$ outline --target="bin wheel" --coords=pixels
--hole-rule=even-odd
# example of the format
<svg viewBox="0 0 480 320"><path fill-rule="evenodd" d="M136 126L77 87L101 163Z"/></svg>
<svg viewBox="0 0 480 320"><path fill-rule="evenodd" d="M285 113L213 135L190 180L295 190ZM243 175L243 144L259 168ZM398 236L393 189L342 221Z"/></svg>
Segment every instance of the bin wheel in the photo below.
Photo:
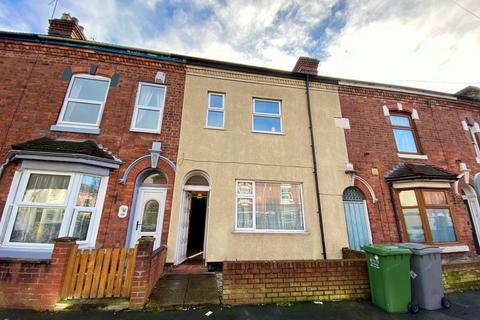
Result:
<svg viewBox="0 0 480 320"><path fill-rule="evenodd" d="M451 307L451 302L447 297L443 297L441 301L441 305L446 309L450 309Z"/></svg>
<svg viewBox="0 0 480 320"><path fill-rule="evenodd" d="M418 304L414 303L409 303L408 308L409 311L413 314L417 314L420 310L420 308Z"/></svg>

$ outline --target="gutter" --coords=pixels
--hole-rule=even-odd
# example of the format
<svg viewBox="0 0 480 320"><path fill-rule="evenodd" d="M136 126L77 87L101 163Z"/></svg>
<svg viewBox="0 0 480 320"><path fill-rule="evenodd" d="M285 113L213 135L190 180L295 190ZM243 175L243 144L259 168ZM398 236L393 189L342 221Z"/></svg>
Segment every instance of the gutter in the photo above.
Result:
<svg viewBox="0 0 480 320"><path fill-rule="evenodd" d="M310 81L309 74L305 74L306 90L307 104L309 127L313 166L313 173L315 182L316 198L317 205L318 211L321 236L322 246L322 254L324 259L327 259L326 246L324 229L322 213L321 207L320 194L319 180L318 176L317 165L316 153L314 135L312 119L311 105L310 96L310 91L309 89L310 85Z"/></svg>

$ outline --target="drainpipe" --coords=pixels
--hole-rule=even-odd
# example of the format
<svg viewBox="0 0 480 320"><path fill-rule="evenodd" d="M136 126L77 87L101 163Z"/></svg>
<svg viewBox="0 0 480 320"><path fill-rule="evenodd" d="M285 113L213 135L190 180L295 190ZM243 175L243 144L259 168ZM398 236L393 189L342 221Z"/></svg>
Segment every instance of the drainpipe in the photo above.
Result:
<svg viewBox="0 0 480 320"><path fill-rule="evenodd" d="M313 165L313 173L315 182L316 196L316 200L317 204L320 228L322 244L322 254L324 259L327 259L326 247L323 220L321 207L319 182L317 170L317 165L315 145L314 134L313 129L311 107L309 86L310 86L309 74L305 74L306 88L307 105L309 125L310 136Z"/></svg>
<svg viewBox="0 0 480 320"><path fill-rule="evenodd" d="M399 217L397 208L394 195L392 183L390 182L389 181L388 185L391 203L393 209L395 220L396 225L397 233L399 237L399 242L403 242L403 238L401 230L400 225Z"/></svg>

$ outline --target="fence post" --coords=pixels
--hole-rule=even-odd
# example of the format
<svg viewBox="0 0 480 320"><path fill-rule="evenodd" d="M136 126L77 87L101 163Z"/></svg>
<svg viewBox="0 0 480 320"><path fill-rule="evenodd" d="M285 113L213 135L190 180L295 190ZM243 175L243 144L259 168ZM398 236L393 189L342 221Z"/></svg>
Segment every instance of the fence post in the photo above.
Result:
<svg viewBox="0 0 480 320"><path fill-rule="evenodd" d="M52 301L54 305L62 296L63 290L65 283L70 259L75 256L75 252L77 251L78 247L76 243L77 238L69 237L63 237L55 240L55 242L51 258L51 262L48 277L49 282L53 284L54 288L50 287L50 291L52 294Z"/></svg>
<svg viewBox="0 0 480 320"><path fill-rule="evenodd" d="M154 245L154 237L141 237L138 242L135 266L131 289L130 302L130 309L142 309L146 302L150 293L149 283L151 262L151 257Z"/></svg>

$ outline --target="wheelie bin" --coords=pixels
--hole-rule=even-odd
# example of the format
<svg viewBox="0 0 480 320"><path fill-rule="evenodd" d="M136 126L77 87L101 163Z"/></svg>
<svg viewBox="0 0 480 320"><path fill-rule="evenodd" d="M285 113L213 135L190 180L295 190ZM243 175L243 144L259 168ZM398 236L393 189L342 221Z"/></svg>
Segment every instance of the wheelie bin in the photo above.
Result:
<svg viewBox="0 0 480 320"><path fill-rule="evenodd" d="M410 265L410 258L411 252L409 249L403 248L397 246L380 244L374 244L361 247L367 253L367 261L372 303L388 312L408 312L410 308L411 298Z"/></svg>
<svg viewBox="0 0 480 320"><path fill-rule="evenodd" d="M442 276L441 254L442 248L415 243L403 243L398 246L410 249L412 253L410 261L412 294L412 304L416 304L420 307L427 310L436 310L442 308L450 308L450 301L445 297Z"/></svg>

